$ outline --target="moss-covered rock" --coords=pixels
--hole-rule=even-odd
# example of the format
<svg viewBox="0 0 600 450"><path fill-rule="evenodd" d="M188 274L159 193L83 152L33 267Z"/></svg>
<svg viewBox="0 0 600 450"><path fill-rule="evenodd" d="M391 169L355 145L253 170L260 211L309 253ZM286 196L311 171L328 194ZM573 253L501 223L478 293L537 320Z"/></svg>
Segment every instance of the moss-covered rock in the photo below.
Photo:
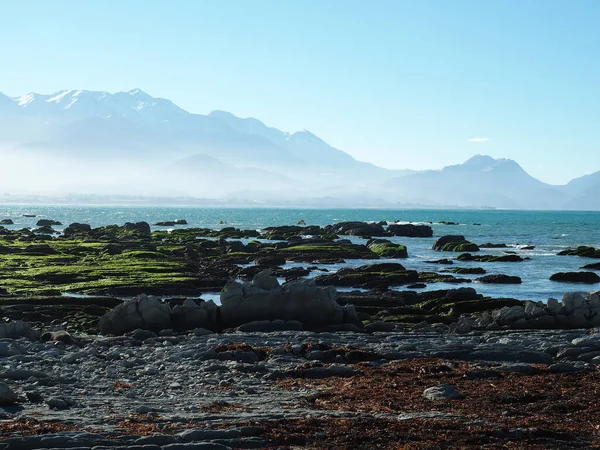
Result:
<svg viewBox="0 0 600 450"><path fill-rule="evenodd" d="M408 254L406 246L399 244L392 243L391 241L383 239L372 239L367 242L367 248L381 257L386 258L407 258Z"/></svg>
<svg viewBox="0 0 600 450"><path fill-rule="evenodd" d="M475 252L479 251L479 247L475 244L466 240L464 236L460 235L449 235L439 238L433 245L432 249L437 251L460 252Z"/></svg>

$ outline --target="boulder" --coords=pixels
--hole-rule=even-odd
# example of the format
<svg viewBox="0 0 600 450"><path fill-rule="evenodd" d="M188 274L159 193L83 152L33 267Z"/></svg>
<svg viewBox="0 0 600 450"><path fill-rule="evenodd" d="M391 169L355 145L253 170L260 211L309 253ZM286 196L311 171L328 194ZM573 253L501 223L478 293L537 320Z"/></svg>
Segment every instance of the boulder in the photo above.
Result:
<svg viewBox="0 0 600 450"><path fill-rule="evenodd" d="M520 319L525 319L525 310L523 306L515 306L511 307L504 307L498 310L493 311L492 316L495 321L501 325L510 325Z"/></svg>
<svg viewBox="0 0 600 450"><path fill-rule="evenodd" d="M398 244L392 243L391 241L384 239L370 239L367 243L367 248L375 253L381 257L388 258L407 258L408 256L407 250L406 246Z"/></svg>
<svg viewBox="0 0 600 450"><path fill-rule="evenodd" d="M586 302L586 294L579 292L568 292L563 295L562 302L562 306L566 314L570 314L577 310L582 308Z"/></svg>
<svg viewBox="0 0 600 450"><path fill-rule="evenodd" d="M435 400L458 399L462 398L453 386L449 384L442 384L437 386L431 387L424 390L423 395L426 399L435 401Z"/></svg>
<svg viewBox="0 0 600 450"><path fill-rule="evenodd" d="M72 223L63 230L63 234L66 236L72 235L78 232L84 232L91 231L91 227L89 224L77 223Z"/></svg>
<svg viewBox="0 0 600 450"><path fill-rule="evenodd" d="M370 237L375 236L385 236L385 231L382 225L378 223L354 222L341 222L336 224L325 227L325 231L329 233L347 235L366 236Z"/></svg>
<svg viewBox="0 0 600 450"><path fill-rule="evenodd" d="M466 240L464 236L460 235L447 235L438 239L433 245L432 249L438 251L466 252L475 252L479 251L479 247L475 244Z"/></svg>
<svg viewBox="0 0 600 450"><path fill-rule="evenodd" d="M269 320L297 321L302 323L305 328L312 328L335 324L343 324L348 312L335 301L335 288L331 287L321 288L316 285L314 280L306 279L290 282L281 287L271 272L267 270L256 275L251 283L242 284L232 281L227 284L221 292L221 301L220 316L223 327L236 327L245 323Z"/></svg>
<svg viewBox="0 0 600 450"><path fill-rule="evenodd" d="M171 312L171 321L175 330L192 330L196 328L203 328L211 330L217 328L217 305L212 301L203 301L197 302L191 299L186 299L183 304L174 306Z"/></svg>
<svg viewBox="0 0 600 450"><path fill-rule="evenodd" d="M558 253L558 255L565 256L563 255L578 256L590 258L600 258L600 249L595 249L594 247L586 246L580 246L574 249L572 248L566 249Z"/></svg>
<svg viewBox="0 0 600 450"><path fill-rule="evenodd" d="M36 226L42 227L49 226L59 226L63 224L59 221L48 219L41 219L37 221Z"/></svg>
<svg viewBox="0 0 600 450"><path fill-rule="evenodd" d="M452 301L477 300L483 298L482 294L478 294L474 288L466 287L464 288L452 289L447 291L444 298L447 300Z"/></svg>
<svg viewBox="0 0 600 450"><path fill-rule="evenodd" d="M286 264L286 260L285 257L276 255L270 255L257 258L255 261L256 266L264 268L281 266Z"/></svg>
<svg viewBox="0 0 600 450"><path fill-rule="evenodd" d="M593 272L560 272L551 276L550 279L551 281L564 282L572 282L579 283L594 284L600 282L600 276Z"/></svg>
<svg viewBox="0 0 600 450"><path fill-rule="evenodd" d="M172 328L171 315L170 308L159 299L153 296L149 296L142 294L137 297L121 304L111 310L101 317L99 321L99 328L101 333L119 335L138 329L143 329L158 332L164 329Z"/></svg>
<svg viewBox="0 0 600 450"><path fill-rule="evenodd" d="M489 275L481 277L475 280L482 283L493 284L521 284L522 282L520 277L516 276L510 276L502 274L492 274L494 275Z"/></svg>
<svg viewBox="0 0 600 450"><path fill-rule="evenodd" d="M18 398L16 393L5 383L0 381L0 406L7 406L16 403Z"/></svg>
<svg viewBox="0 0 600 450"><path fill-rule="evenodd" d="M143 222L138 222L134 223L130 222L126 222L123 227L126 230L128 230L146 234L149 234L151 231L150 225L146 222L141 221Z"/></svg>
<svg viewBox="0 0 600 450"><path fill-rule="evenodd" d="M4 219L0 220L0 225L14 225L14 223L12 219Z"/></svg>
<svg viewBox="0 0 600 450"><path fill-rule="evenodd" d="M184 219L177 219L179 220L169 221L160 221L154 224L156 226L171 226L182 225L186 225L188 224L186 220Z"/></svg>
<svg viewBox="0 0 600 450"><path fill-rule="evenodd" d="M18 320L19 321L0 322L0 338L18 338L25 337L32 340L37 339L38 335L37 331L31 328L31 327L28 323Z"/></svg>
<svg viewBox="0 0 600 450"><path fill-rule="evenodd" d="M547 308L550 313L555 315L560 313L562 306L558 301L558 300L553 298L549 298L546 305Z"/></svg>
<svg viewBox="0 0 600 450"><path fill-rule="evenodd" d="M394 236L413 237L433 237L433 231L431 227L427 225L401 224L390 224L387 230L390 234Z"/></svg>

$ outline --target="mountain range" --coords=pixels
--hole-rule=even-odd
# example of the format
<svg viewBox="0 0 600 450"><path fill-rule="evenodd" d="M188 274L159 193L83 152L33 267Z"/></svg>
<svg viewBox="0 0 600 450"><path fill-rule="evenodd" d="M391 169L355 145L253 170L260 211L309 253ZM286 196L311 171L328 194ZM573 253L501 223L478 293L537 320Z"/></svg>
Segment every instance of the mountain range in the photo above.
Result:
<svg viewBox="0 0 600 450"><path fill-rule="evenodd" d="M359 206L426 206L489 207L519 209L600 209L600 172L578 178L563 186L550 185L533 178L516 161L476 155L464 163L429 171L391 170L356 160L348 154L331 146L307 130L289 133L270 127L255 118L240 118L226 111L214 111L207 115L189 113L166 99L153 97L138 89L113 94L97 91L67 90L48 95L31 93L20 97L10 97L0 93L0 153L7 176L0 180L0 189L5 192L33 190L46 192L97 193L207 197L224 199L233 198L276 203L281 201L323 205L326 199L337 205L342 198L345 204Z"/></svg>

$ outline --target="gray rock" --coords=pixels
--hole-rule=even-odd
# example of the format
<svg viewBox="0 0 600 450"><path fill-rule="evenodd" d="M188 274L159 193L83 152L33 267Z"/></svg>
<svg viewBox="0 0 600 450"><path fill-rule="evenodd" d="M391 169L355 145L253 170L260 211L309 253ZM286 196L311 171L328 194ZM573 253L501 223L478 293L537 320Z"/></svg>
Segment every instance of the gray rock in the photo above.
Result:
<svg viewBox="0 0 600 450"><path fill-rule="evenodd" d="M529 324L531 328L540 329L546 329L554 327L556 324L556 320L554 316L548 315L544 315L542 316L529 319Z"/></svg>
<svg viewBox="0 0 600 450"><path fill-rule="evenodd" d="M18 397L16 393L4 382L0 382L0 405L4 406L11 405L17 402Z"/></svg>
<svg viewBox="0 0 600 450"><path fill-rule="evenodd" d="M204 336L214 334L214 332L203 328L195 328L194 331L194 335L197 336Z"/></svg>
<svg viewBox="0 0 600 450"><path fill-rule="evenodd" d="M171 435L157 434L153 434L153 435L141 437L133 442L137 445L153 445L162 446L170 444L176 443L178 439L177 437Z"/></svg>
<svg viewBox="0 0 600 450"><path fill-rule="evenodd" d="M304 279L288 283L281 287L268 270L261 272L255 276L253 283L242 284L235 282L228 283L221 292L221 319L224 327L235 327L249 322L270 320L297 321L302 323L306 327L315 328L321 326L344 323L345 309L335 301L335 287L319 288L313 279Z"/></svg>
<svg viewBox="0 0 600 450"><path fill-rule="evenodd" d="M558 300L553 298L549 298L546 305L548 310L553 314L559 314L561 310L562 306L558 301Z"/></svg>
<svg viewBox="0 0 600 450"><path fill-rule="evenodd" d="M442 384L437 386L431 387L424 390L423 395L426 398L430 400L458 399L462 398L451 384Z"/></svg>
<svg viewBox="0 0 600 450"><path fill-rule="evenodd" d="M571 292L563 294L562 305L566 313L569 314L578 309L581 308L586 300L585 294L578 292Z"/></svg>
<svg viewBox="0 0 600 450"><path fill-rule="evenodd" d="M0 338L15 338L15 339L23 337L33 340L37 339L38 335L39 335L37 331L33 330L29 324L22 321L18 320L16 321L12 321L5 323L0 321Z"/></svg>
<svg viewBox="0 0 600 450"><path fill-rule="evenodd" d="M100 318L99 325L101 333L106 334L110 334L121 335L127 332L139 329L149 330L157 332L166 329L171 328L171 312L168 306L155 297L142 294L136 298L125 302L111 310Z"/></svg>
<svg viewBox="0 0 600 450"><path fill-rule="evenodd" d="M177 435L179 439L184 443L189 442L210 440L217 439L223 439L238 438L243 436L240 431L236 429L225 429L221 430L205 429L190 429L182 432Z"/></svg>
<svg viewBox="0 0 600 450"><path fill-rule="evenodd" d="M47 405L51 408L60 409L65 409L69 408L70 404L70 402L69 402L64 399L57 397L52 397L46 400Z"/></svg>
<svg viewBox="0 0 600 450"><path fill-rule="evenodd" d="M366 325L365 324L365 329L368 333L381 332L389 332L393 331L396 327L396 324L392 322L379 321L377 322L373 322Z"/></svg>

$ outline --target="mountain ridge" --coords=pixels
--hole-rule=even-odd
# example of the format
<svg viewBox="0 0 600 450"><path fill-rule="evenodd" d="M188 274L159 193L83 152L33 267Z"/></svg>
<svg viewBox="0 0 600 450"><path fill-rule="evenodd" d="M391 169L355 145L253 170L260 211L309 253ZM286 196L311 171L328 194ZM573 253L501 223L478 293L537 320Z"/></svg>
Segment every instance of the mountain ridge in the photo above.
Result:
<svg viewBox="0 0 600 450"><path fill-rule="evenodd" d="M0 152L15 159L24 155L33 160L47 158L76 162L81 171L98 162L109 161L120 164L131 173L143 166L154 178L135 173L137 185L157 183L161 173L168 173L169 189L185 178L187 186L185 194L196 195L220 189L215 195L246 191L255 195L260 192L271 195L293 192L312 197L378 198L389 204L408 203L413 204L478 206L508 208L548 209L600 207L596 193L600 193L600 171L578 178L565 185L549 185L531 176L514 160L478 154L463 163L428 171L391 170L357 160L347 153L332 146L308 130L285 132L269 126L255 118L240 118L227 111L215 110L206 115L188 112L168 99L154 97L139 89L113 93L98 91L65 89L51 94L29 93L15 98L0 93L0 120L3 126L0 135Z"/></svg>

